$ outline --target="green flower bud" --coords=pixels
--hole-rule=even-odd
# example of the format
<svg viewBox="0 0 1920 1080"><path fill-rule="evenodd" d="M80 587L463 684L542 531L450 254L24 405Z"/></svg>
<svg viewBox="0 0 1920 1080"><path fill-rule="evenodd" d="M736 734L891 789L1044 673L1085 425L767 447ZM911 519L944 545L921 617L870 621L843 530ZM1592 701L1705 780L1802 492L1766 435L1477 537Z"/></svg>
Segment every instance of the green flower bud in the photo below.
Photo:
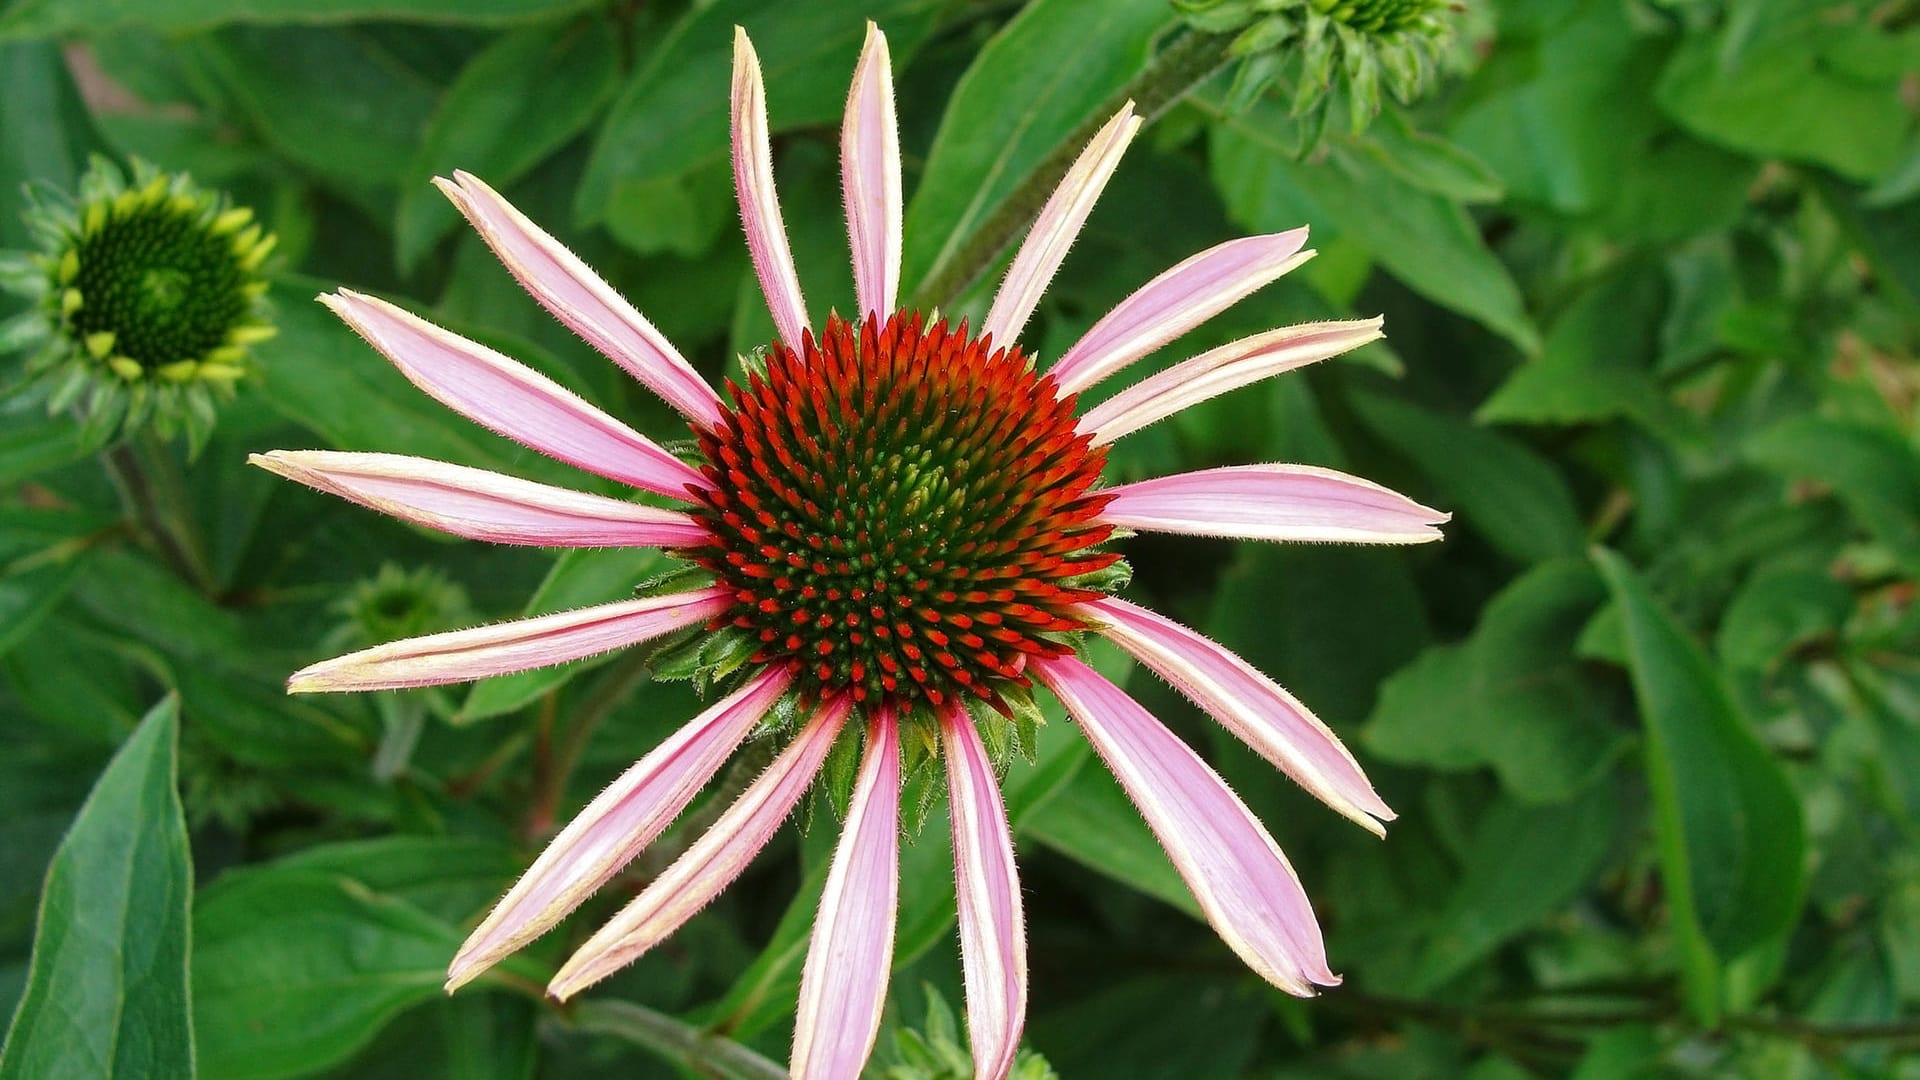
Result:
<svg viewBox="0 0 1920 1080"><path fill-rule="evenodd" d="M235 383L246 374L247 348L275 332L266 317L262 266L275 240L251 222L251 210L229 206L224 196L198 189L185 175L164 173L144 162L133 162L131 179L111 162L97 158L73 196L29 189L25 218L39 244L39 252L0 256L0 286L29 298L32 309L0 331L0 344L31 349L23 392L41 394L53 410L72 410L99 442L149 423L164 437L183 430L196 450L211 431L216 399L230 398Z"/></svg>

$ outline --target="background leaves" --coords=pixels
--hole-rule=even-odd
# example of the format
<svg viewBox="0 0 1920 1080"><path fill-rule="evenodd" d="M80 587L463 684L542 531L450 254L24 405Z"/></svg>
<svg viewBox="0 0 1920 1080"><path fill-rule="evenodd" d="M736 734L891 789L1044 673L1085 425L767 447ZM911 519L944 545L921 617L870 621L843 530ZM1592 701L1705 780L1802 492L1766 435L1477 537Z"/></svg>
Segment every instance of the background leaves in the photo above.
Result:
<svg viewBox="0 0 1920 1080"><path fill-rule="evenodd" d="M203 453L129 443L158 500L142 514L64 418L0 394L0 1001L19 1002L0 1074L182 1075L270 1077L753 1074L784 1058L804 941L838 823L820 804L712 908L569 1016L536 993L550 967L715 813L712 792L645 858L493 980L449 1000L437 988L449 951L559 823L704 703L700 686L657 679L646 650L436 693L287 698L288 671L435 619L490 621L628 596L670 568L651 552L507 549L446 541L248 469L246 454L284 446L400 451L622 494L448 415L310 299L340 285L380 294L514 355L658 439L684 437L671 413L529 300L426 180L457 167L477 172L604 274L716 381L770 331L740 243L724 152L732 28L745 25L765 62L781 199L814 311L849 308L836 123L867 17L890 35L907 175L906 293L939 291L945 314L979 320L994 282L989 226L1045 198L1032 175L1124 97L1171 102L1136 140L1024 337L1043 363L1160 269L1233 235L1311 225L1316 260L1140 365L1142 373L1285 321L1387 315L1386 343L1204 404L1113 447L1112 481L1245 461L1307 461L1372 477L1454 514L1444 543L1405 552L1132 537L1133 597L1213 636L1283 681L1345 738L1400 816L1382 843L1325 811L1147 673L1105 653L1098 662L1203 753L1280 838L1321 913L1341 987L1305 1003L1271 994L1218 944L1133 811L1057 710L1005 781L1020 843L1035 981L1029 1039L1065 1076L1912 1077L1920 1044L1920 583L1920 131L1910 90L1920 39L1910 3L1563 0L1465 5L1423 100L1390 103L1370 124L1292 115L1297 70L1258 56L1225 63L1235 4L506 0L119 3L0 1L0 191L68 189L92 152L145 157L228 191L277 231L273 339ZM945 823L938 799L907 856L890 1026L929 1040L927 993L961 1004ZM12 200L0 205L0 248L27 242Z"/></svg>

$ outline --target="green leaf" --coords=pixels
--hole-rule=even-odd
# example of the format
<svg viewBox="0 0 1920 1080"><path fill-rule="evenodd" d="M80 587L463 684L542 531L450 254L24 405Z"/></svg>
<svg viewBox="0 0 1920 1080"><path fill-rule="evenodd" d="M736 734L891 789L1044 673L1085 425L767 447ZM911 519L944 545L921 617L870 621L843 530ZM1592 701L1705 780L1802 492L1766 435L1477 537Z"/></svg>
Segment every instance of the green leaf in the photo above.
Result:
<svg viewBox="0 0 1920 1080"><path fill-rule="evenodd" d="M1721 1008L1721 974L1727 961L1784 936L1797 920L1806 887L1807 835L1799 799L1782 766L1740 716L1702 648L1659 605L1637 573L1620 555L1599 548L1594 555L1620 613L1626 652L1645 727L1645 761L1653 799L1660 860L1681 961L1688 1006L1700 1021L1711 1024Z"/></svg>
<svg viewBox="0 0 1920 1080"><path fill-rule="evenodd" d="M1859 522L1911 570L1920 570L1920 453L1892 430L1804 415L1786 421L1755 436L1745 448L1749 460L1789 478L1816 480L1828 486Z"/></svg>
<svg viewBox="0 0 1920 1080"><path fill-rule="evenodd" d="M1096 872L1199 918L1199 907L1155 837L1111 773L1098 765L1078 771L1060 799L1056 799L1045 814L1034 816L1023 834Z"/></svg>
<svg viewBox="0 0 1920 1080"><path fill-rule="evenodd" d="M1825 8L1789 0L1772 0L1758 6L1757 28L1735 48L1733 36L1743 30L1739 20L1731 20L1720 35L1695 35L1683 40L1659 80L1655 93L1661 106L1680 123L1706 139L1761 157L1780 157L1822 165L1857 180L1873 180L1895 168L1913 123L1899 96L1901 73L1912 68L1912 45L1870 24L1864 12L1844 7Z"/></svg>
<svg viewBox="0 0 1920 1080"><path fill-rule="evenodd" d="M1235 221L1254 230L1273 231L1309 223L1320 237L1335 236L1357 242L1382 266L1408 287L1442 305L1478 321L1529 354L1538 351L1540 341L1512 275L1489 248L1476 223L1455 200L1417 187L1361 148L1367 144L1350 137L1330 138L1324 160L1296 162L1285 139L1277 134L1284 121L1278 103L1269 101L1218 123L1213 130L1211 163L1214 181Z"/></svg>
<svg viewBox="0 0 1920 1080"><path fill-rule="evenodd" d="M25 248L29 236L18 212L18 192L30 179L69 191L93 141L86 111L63 61L58 43L0 44L0 192L7 193L6 211L0 214L0 248ZM0 14L0 27L8 17Z"/></svg>
<svg viewBox="0 0 1920 1080"><path fill-rule="evenodd" d="M222 85L233 104L279 155L310 170L378 219L387 218L394 187L418 146L433 106L435 89L426 75L414 69L373 36L355 29L300 30L239 26L191 41L191 56Z"/></svg>
<svg viewBox="0 0 1920 1080"><path fill-rule="evenodd" d="M1672 431L1680 422L1651 375L1660 351L1660 336L1668 304L1668 290L1660 273L1645 264L1629 263L1583 292L1552 327L1539 357L1522 364L1478 410L1475 418L1484 423L1587 423L1627 415L1656 430Z"/></svg>
<svg viewBox="0 0 1920 1080"><path fill-rule="evenodd" d="M902 282L909 293L938 273L973 232L1000 206L1031 170L1145 66L1156 38L1174 17L1165 0L1109 0L1093 6L1079 0L1038 0L1025 6L985 44L955 88L928 153L925 175L906 212Z"/></svg>
<svg viewBox="0 0 1920 1080"><path fill-rule="evenodd" d="M199 1036L200 1074L204 1080L261 1080L299 1075L345 1060L402 1010L440 996L446 965L462 939L458 929L402 900L375 891L350 876L299 867L266 866L230 872L204 891L195 904L193 971L195 1023Z"/></svg>
<svg viewBox="0 0 1920 1080"><path fill-rule="evenodd" d="M1417 188L1464 204L1498 202L1504 193L1503 181L1476 154L1441 136L1416 129L1401 109L1388 109L1368 131L1366 139L1357 143L1358 149Z"/></svg>
<svg viewBox="0 0 1920 1080"><path fill-rule="evenodd" d="M1759 570L1737 592L1723 613L1715 640L1715 651L1726 666L1737 669L1764 670L1796 646L1835 633L1855 606L1852 591L1819 567L1783 566Z"/></svg>
<svg viewBox="0 0 1920 1080"><path fill-rule="evenodd" d="M1549 460L1505 435L1385 394L1356 389L1349 395L1356 412L1374 434L1412 460L1445 496L1443 507L1454 508L1500 552L1525 563L1579 554L1586 545L1585 529L1567 481Z"/></svg>
<svg viewBox="0 0 1920 1080"><path fill-rule="evenodd" d="M27 988L0 1054L0 1078L189 1077L194 1074L194 1039L188 987L189 904L193 879L184 817L175 786L178 700L170 696L152 709L107 766L56 853L45 884Z"/></svg>
<svg viewBox="0 0 1920 1080"><path fill-rule="evenodd" d="M724 158L728 148L731 58L735 26L744 26L751 36L763 70L771 131L777 132L839 119L868 18L887 31L896 69L901 67L921 38L931 30L939 0L815 0L811 2L766 4L761 0L720 0L694 7L664 37L621 92L600 131L574 206L582 224L601 223L623 202ZM788 206L787 217L828 212L829 208Z"/></svg>
<svg viewBox="0 0 1920 1080"><path fill-rule="evenodd" d="M64 556L35 562L28 567L0 576L0 657L7 653L34 631L65 597L73 585L85 558L85 550L67 552Z"/></svg>
<svg viewBox="0 0 1920 1080"><path fill-rule="evenodd" d="M1482 813L1467 848L1468 860L1460 880L1426 939L1429 943L1411 988L1418 995L1437 989L1491 955L1498 948L1562 908L1588 884L1612 846L1618 826L1618 793L1609 785L1594 785L1582 799L1545 807L1501 799ZM1432 715L1446 715L1444 709L1436 708Z"/></svg>
<svg viewBox="0 0 1920 1080"><path fill-rule="evenodd" d="M0 432L0 488L11 488L20 481L76 461L92 450L81 426L65 415L48 416L39 405L35 405L26 417L18 416L18 406L6 418L6 430Z"/></svg>
<svg viewBox="0 0 1920 1080"><path fill-rule="evenodd" d="M1431 648L1382 685L1379 701L1363 732L1368 750L1388 760L1443 769L1492 767L1506 790L1527 804L1564 802L1591 785L1625 748L1625 739L1613 724L1615 706L1602 683L1583 669L1574 656L1574 644L1605 592L1585 560L1563 559L1540 564L1513 582L1488 604L1472 637L1462 644Z"/></svg>
<svg viewBox="0 0 1920 1080"><path fill-rule="evenodd" d="M120 27L138 26L171 31L193 30L226 23L290 23L323 24L374 20L485 25L513 23L581 10L591 6L586 0L474 0L453 6L438 0L197 0L164 4L131 4L121 0L16 0L0 17L0 38L99 34Z"/></svg>
<svg viewBox="0 0 1920 1080"><path fill-rule="evenodd" d="M524 857L510 846L486 841L442 836L395 835L364 840L319 845L279 859L273 865L285 872L306 871L347 876L374 892L404 901L451 924L463 923L497 899L525 867Z"/></svg>
<svg viewBox="0 0 1920 1080"><path fill-rule="evenodd" d="M604 549L574 549L561 554L541 586L529 600L522 617L530 617L631 598L634 588L676 565L661 551L651 548L608 548ZM576 676L611 660L616 654L608 653L546 668L484 679L475 682L455 717L455 723L468 723L509 713L566 683Z"/></svg>
<svg viewBox="0 0 1920 1080"><path fill-rule="evenodd" d="M534 26L504 35L468 63L441 99L409 168L402 188L395 231L398 263L407 270L461 219L452 205L428 180L460 168L476 174L492 186L505 189L586 128L614 88L617 71L614 36L596 21Z"/></svg>

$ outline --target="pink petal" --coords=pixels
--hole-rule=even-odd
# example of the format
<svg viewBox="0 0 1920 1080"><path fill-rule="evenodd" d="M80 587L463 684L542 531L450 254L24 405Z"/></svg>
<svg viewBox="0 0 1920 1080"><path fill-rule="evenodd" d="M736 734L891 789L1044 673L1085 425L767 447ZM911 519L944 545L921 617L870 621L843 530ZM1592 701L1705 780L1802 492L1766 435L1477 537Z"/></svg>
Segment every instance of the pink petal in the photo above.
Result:
<svg viewBox="0 0 1920 1080"><path fill-rule="evenodd" d="M810 325L784 227L773 179L771 151L762 77L757 56L743 28L736 27L732 100L732 154L736 191L752 261L781 340L796 350Z"/></svg>
<svg viewBox="0 0 1920 1080"><path fill-rule="evenodd" d="M1169 269L1124 300L1082 337L1050 370L1063 393L1077 393L1199 325L1307 260L1314 252L1301 250L1308 232L1303 227L1286 232L1231 240L1195 255Z"/></svg>
<svg viewBox="0 0 1920 1080"><path fill-rule="evenodd" d="M1079 420L1078 431L1093 434L1093 445L1103 445L1200 402L1282 372L1332 357L1382 337L1380 317L1366 320L1310 323L1285 327L1236 341L1171 367L1124 390L1089 410Z"/></svg>
<svg viewBox="0 0 1920 1080"><path fill-rule="evenodd" d="M649 845L709 782L788 686L791 677L778 668L767 670L675 732L609 786L568 824L461 947L448 970L447 989L449 993L554 926Z"/></svg>
<svg viewBox="0 0 1920 1080"><path fill-rule="evenodd" d="M730 884L764 846L811 784L846 719L850 704L841 697L821 707L792 743L694 844L575 953L556 974L548 987L548 994L563 1001L634 960L674 932Z"/></svg>
<svg viewBox="0 0 1920 1080"><path fill-rule="evenodd" d="M1101 632L1171 683L1255 751L1329 806L1378 835L1385 835L1381 823L1396 818L1337 736L1288 692L1238 656L1196 632L1158 614L1110 596L1080 606L1085 617L1101 627Z"/></svg>
<svg viewBox="0 0 1920 1080"><path fill-rule="evenodd" d="M901 171L889 55L885 35L869 20L865 44L850 87L841 140L844 195L857 297L862 313L884 321L895 309L899 283L902 241Z"/></svg>
<svg viewBox="0 0 1920 1080"><path fill-rule="evenodd" d="M1420 543L1441 539L1437 525L1451 518L1369 481L1332 470L1304 465L1266 464L1216 468L1147 480L1102 491L1113 499L1101 513L1101 520L1134 530L1269 540L1368 543Z"/></svg>
<svg viewBox="0 0 1920 1080"><path fill-rule="evenodd" d="M718 425L723 415L719 396L646 318L581 260L474 175L458 170L451 181L436 177L434 182L469 220L520 284L558 319L692 421L710 427Z"/></svg>
<svg viewBox="0 0 1920 1080"><path fill-rule="evenodd" d="M710 587L664 596L637 599L479 627L401 640L314 664L291 675L287 686L290 693L357 691L406 688L460 682L548 666L630 646L706 620L734 603L731 592L723 587Z"/></svg>
<svg viewBox="0 0 1920 1080"><path fill-rule="evenodd" d="M495 543L576 547L595 546L685 546L705 542L708 531L687 515L560 488L469 467L403 455L317 451L276 451L248 457L251 463L282 476L415 524L468 538Z"/></svg>
<svg viewBox="0 0 1920 1080"><path fill-rule="evenodd" d="M804 969L797 1011L791 1074L795 1080L851 1080L859 1075L871 1052L879 1030L891 966L898 897L900 764L897 724L891 710L882 710L870 724L863 762L822 897Z"/></svg>
<svg viewBox="0 0 1920 1080"><path fill-rule="evenodd" d="M1034 223L999 288L981 330L999 344L1010 344L1021 332L1142 122L1130 101L1096 133L1058 185Z"/></svg>
<svg viewBox="0 0 1920 1080"><path fill-rule="evenodd" d="M1013 1068L1024 1020L1027 988L1027 968L1022 907L1010 830L995 775L978 732L963 709L950 708L940 718L945 745L956 878L956 894L967 1006L967 1022L976 1080L1000 1080Z"/></svg>
<svg viewBox="0 0 1920 1080"><path fill-rule="evenodd" d="M441 403L480 424L554 458L638 488L685 499L688 485L707 486L703 478L687 464L543 375L492 350L432 324L386 302L343 289L319 298L394 364L413 383Z"/></svg>
<svg viewBox="0 0 1920 1080"><path fill-rule="evenodd" d="M1209 766L1127 695L1076 658L1036 660L1029 665L1064 704L1147 821L1217 933L1257 973L1282 990L1301 996L1313 995L1312 985L1333 986L1341 980L1327 968L1321 935L1311 905L1285 857L1257 819Z"/></svg>

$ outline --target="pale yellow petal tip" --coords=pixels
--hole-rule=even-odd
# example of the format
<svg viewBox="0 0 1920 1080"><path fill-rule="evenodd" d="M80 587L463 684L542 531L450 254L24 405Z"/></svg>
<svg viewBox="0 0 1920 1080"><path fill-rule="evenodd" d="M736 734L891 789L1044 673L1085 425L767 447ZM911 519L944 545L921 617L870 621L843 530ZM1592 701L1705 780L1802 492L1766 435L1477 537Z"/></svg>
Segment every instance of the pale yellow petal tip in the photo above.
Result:
<svg viewBox="0 0 1920 1080"><path fill-rule="evenodd" d="M449 966L443 986L444 992L450 995L471 983L485 972L487 966L477 962L471 957L463 953L456 956Z"/></svg>
<svg viewBox="0 0 1920 1080"><path fill-rule="evenodd" d="M454 178L435 176L431 178L431 184L440 191L451 201L458 205L462 204L468 195L458 179L457 171Z"/></svg>

